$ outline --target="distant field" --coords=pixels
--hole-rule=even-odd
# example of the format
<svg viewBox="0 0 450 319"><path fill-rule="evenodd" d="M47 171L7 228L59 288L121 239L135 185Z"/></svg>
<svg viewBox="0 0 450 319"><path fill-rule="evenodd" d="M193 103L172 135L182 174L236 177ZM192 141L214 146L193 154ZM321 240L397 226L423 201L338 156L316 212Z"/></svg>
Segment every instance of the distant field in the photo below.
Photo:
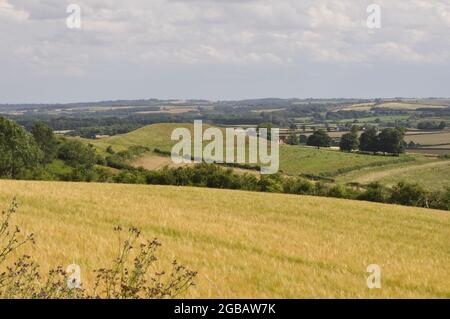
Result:
<svg viewBox="0 0 450 319"><path fill-rule="evenodd" d="M433 156L445 155L449 155L450 153L450 149L436 148L416 148L418 149L413 149L407 150L407 153L412 155L416 154L435 155Z"/></svg>
<svg viewBox="0 0 450 319"><path fill-rule="evenodd" d="M15 220L22 226L23 231L36 233L37 243L33 248L25 247L21 252L34 256L45 271L51 266L75 263L81 265L81 280L89 288L94 280L92 270L102 266L108 266L118 247L112 229L116 225L134 225L141 228L145 238L158 237L163 244L158 269L167 269L173 257L199 271L197 284L185 297L218 298L310 298L328 297L372 298L389 297L408 298L417 297L450 298L450 216L447 212L326 198L194 188L184 188L140 185L94 184L50 182L0 181L0 207L6 208L12 197L16 195L21 205ZM366 285L367 276L366 269L369 264L379 264L382 271L382 289L369 290Z"/></svg>
<svg viewBox="0 0 450 319"><path fill-rule="evenodd" d="M411 110L415 110L421 108L445 108L448 106L444 105L436 105L426 104L408 103L396 102L393 102L389 103L385 103L378 105L377 106L377 107L394 109Z"/></svg>
<svg viewBox="0 0 450 319"><path fill-rule="evenodd" d="M374 105L376 103L362 103L360 104L354 104L347 107L345 107L339 110L350 111L370 111L370 110Z"/></svg>
<svg viewBox="0 0 450 319"><path fill-rule="evenodd" d="M357 119L358 123L372 123L376 121L378 119L383 122L392 122L398 120L405 120L409 118L411 116L407 115L388 115L384 116L381 115L377 116L372 116L368 117L360 118ZM356 119L346 119L344 120L339 121L344 123L348 122L352 122Z"/></svg>
<svg viewBox="0 0 450 319"><path fill-rule="evenodd" d="M438 132L432 132L428 134L421 134L413 135L409 134L405 136L405 141L409 143L411 141L424 145L446 144L450 144L450 131L442 131Z"/></svg>

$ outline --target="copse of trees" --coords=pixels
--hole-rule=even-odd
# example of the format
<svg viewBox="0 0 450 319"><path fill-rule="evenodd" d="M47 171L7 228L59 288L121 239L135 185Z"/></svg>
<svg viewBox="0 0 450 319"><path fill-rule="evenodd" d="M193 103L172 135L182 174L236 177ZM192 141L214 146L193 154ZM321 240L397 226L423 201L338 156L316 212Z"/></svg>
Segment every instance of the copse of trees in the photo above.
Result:
<svg viewBox="0 0 450 319"><path fill-rule="evenodd" d="M331 143L331 139L329 135L323 130L319 129L309 136L307 141L307 145L316 147L319 149L322 147L329 147Z"/></svg>
<svg viewBox="0 0 450 319"><path fill-rule="evenodd" d="M383 129L379 134L376 128L370 127L363 133L361 135L359 139L359 149L360 151L376 153L378 152L387 153L398 155L405 152L406 143L404 141L405 129L400 127L396 128L389 128Z"/></svg>
<svg viewBox="0 0 450 319"><path fill-rule="evenodd" d="M433 130L444 129L447 127L447 123L444 121L438 122L440 123L433 121L425 121L417 123L417 127L418 129L427 130Z"/></svg>
<svg viewBox="0 0 450 319"><path fill-rule="evenodd" d="M405 152L404 131L402 128L387 128L381 131L378 136L379 142L379 151L384 153L388 153L398 155Z"/></svg>

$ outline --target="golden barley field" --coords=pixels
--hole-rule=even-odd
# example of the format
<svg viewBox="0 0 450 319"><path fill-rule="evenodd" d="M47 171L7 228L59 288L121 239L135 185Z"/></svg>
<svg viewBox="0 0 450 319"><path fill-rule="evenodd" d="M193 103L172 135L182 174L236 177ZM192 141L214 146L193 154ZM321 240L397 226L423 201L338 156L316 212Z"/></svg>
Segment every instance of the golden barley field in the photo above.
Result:
<svg viewBox="0 0 450 319"><path fill-rule="evenodd" d="M15 195L21 205L14 221L22 226L23 230L36 233L37 241L35 246L24 247L21 252L30 254L46 269L52 266L75 263L81 265L83 285L89 286L93 281L92 269L108 265L119 245L112 228L117 225L141 227L146 238L158 237L163 244L159 253L162 258L159 267L165 268L173 258L199 271L196 286L188 291L186 297L242 298L246 297L301 298L335 297L339 298L422 297L450 298L450 214L446 212L362 202L314 197L195 188L137 185L12 181L2 180L0 184L0 206L5 209ZM382 289L368 289L366 268L370 264L379 264L382 272Z"/></svg>

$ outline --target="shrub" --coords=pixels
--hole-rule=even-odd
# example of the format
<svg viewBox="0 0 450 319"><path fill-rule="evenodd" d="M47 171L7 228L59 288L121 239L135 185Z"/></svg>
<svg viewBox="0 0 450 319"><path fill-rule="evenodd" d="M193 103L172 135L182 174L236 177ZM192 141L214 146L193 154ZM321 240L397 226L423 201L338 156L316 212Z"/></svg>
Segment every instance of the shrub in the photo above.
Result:
<svg viewBox="0 0 450 319"><path fill-rule="evenodd" d="M392 188L392 191L389 202L402 205L413 206L421 206L419 207L425 206L426 202L427 195L424 189L420 185L416 184L411 184L403 182L400 182Z"/></svg>
<svg viewBox="0 0 450 319"><path fill-rule="evenodd" d="M309 181L305 179L301 178L288 178L284 180L283 185L283 191L284 193L295 194L304 194L302 195L312 194L314 189L314 184Z"/></svg>
<svg viewBox="0 0 450 319"><path fill-rule="evenodd" d="M341 198L347 198L347 194L346 190L343 186L339 185L335 185L328 189L327 195L328 197Z"/></svg>
<svg viewBox="0 0 450 319"><path fill-rule="evenodd" d="M382 203L387 201L388 195L388 194L384 186L383 186L378 182L373 182L368 185L364 193L360 194L358 197L359 200L362 200L374 202L380 202Z"/></svg>
<svg viewBox="0 0 450 319"><path fill-rule="evenodd" d="M64 140L59 148L58 153L58 158L64 161L69 165L73 167L89 169L93 167L96 164L97 156L93 147L84 145L82 142L74 140Z"/></svg>

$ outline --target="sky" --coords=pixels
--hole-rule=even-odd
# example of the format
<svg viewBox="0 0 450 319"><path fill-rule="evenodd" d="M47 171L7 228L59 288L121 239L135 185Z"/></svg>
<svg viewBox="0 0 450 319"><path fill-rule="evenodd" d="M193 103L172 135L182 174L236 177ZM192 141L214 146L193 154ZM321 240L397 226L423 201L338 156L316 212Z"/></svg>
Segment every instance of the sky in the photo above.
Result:
<svg viewBox="0 0 450 319"><path fill-rule="evenodd" d="M348 97L363 98L386 97L450 97L450 0L178 0L0 0L0 103L56 103L124 99L158 98L227 100L270 97L289 98L307 98ZM69 4L76 4L80 9L80 28L73 28L76 18L74 11L66 12ZM372 12L374 3L381 10Z"/></svg>

